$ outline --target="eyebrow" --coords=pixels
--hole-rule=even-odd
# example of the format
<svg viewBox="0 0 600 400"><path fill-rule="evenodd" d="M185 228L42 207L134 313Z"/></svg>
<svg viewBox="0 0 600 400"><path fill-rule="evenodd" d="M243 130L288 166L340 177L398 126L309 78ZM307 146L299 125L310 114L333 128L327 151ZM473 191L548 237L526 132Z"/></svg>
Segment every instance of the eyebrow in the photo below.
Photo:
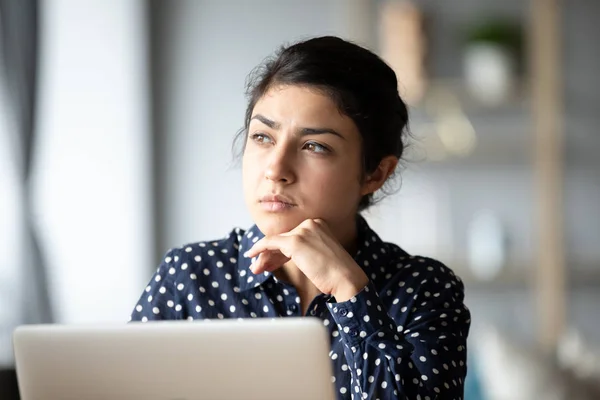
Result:
<svg viewBox="0 0 600 400"><path fill-rule="evenodd" d="M311 128L305 127L300 129L300 132L304 135L332 134L337 136L345 140L344 136L343 136L338 132L333 129L329 128ZM276 130L280 129L281 124L266 117L260 114L255 114L250 120L257 120L261 122L270 128Z"/></svg>

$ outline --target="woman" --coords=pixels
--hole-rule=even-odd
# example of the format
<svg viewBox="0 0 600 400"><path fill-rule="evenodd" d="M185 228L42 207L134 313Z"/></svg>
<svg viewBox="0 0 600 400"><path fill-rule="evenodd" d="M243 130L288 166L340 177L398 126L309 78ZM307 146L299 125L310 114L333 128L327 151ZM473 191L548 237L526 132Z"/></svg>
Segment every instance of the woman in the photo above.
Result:
<svg viewBox="0 0 600 400"><path fill-rule="evenodd" d="M132 314L132 320L281 317L286 316L314 316L320 318L331 333L331 356L338 398L444 398L462 398L466 366L466 343L470 322L469 310L463 305L463 283L439 261L409 255L396 245L382 241L359 214L373 203L373 196L392 176L404 151L408 118L407 107L398 95L396 75L382 60L368 50L335 37L320 37L285 47L253 74L249 82L245 125L239 136L243 141L243 176L245 200L255 225L248 230L234 229L226 239L184 245L168 252Z"/></svg>

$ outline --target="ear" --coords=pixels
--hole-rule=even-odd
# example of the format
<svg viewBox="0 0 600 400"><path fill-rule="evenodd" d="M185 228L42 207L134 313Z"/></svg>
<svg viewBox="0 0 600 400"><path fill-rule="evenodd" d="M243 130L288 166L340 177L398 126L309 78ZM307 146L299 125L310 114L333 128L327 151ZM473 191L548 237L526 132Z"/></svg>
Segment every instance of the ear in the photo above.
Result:
<svg viewBox="0 0 600 400"><path fill-rule="evenodd" d="M363 196L374 192L381 188L390 175L394 172L397 166L398 162L398 158L392 155L390 155L383 158L380 162L376 170L372 173L368 175L362 185L361 190L361 196Z"/></svg>

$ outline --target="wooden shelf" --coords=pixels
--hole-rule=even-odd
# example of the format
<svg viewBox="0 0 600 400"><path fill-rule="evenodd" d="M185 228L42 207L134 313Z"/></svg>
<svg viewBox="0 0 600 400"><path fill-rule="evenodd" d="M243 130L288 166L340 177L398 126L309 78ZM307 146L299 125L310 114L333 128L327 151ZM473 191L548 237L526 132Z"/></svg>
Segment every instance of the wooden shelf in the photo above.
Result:
<svg viewBox="0 0 600 400"><path fill-rule="evenodd" d="M485 105L473 97L460 79L444 79L431 82L422 101L410 108L410 124L409 128L414 139L408 152L408 160L429 167L471 167L475 165L484 165L497 166L506 165L530 167L532 151L531 115L529 103L527 84L523 83L519 84L514 96L502 103L493 106ZM449 141L463 138L474 137L474 146L471 151L461 152L448 145Z"/></svg>
<svg viewBox="0 0 600 400"><path fill-rule="evenodd" d="M475 166L533 168L534 142L532 114L527 83L520 84L519 94L503 103L492 107L481 104L469 94L464 85L458 80L438 80L433 82L425 98L418 104L410 107L410 131L413 137L407 155L409 161L428 168L471 168ZM576 166L600 168L600 160L596 149L600 148L600 135L596 135L598 115L570 109L564 116L565 144L565 167ZM444 123L443 107L454 107L450 105L442 106L442 111L431 104L445 104L454 104L471 125L475 133L476 143L472 152L465 156L453 154L446 149L438 134L439 125ZM451 100L443 100L444 96L450 96Z"/></svg>
<svg viewBox="0 0 600 400"><path fill-rule="evenodd" d="M422 109L426 109L430 112L435 112L434 107L440 107L458 105L468 114L473 113L481 114L492 113L498 113L519 111L529 107L530 101L530 92L528 80L521 79L516 82L512 95L507 98L498 104L492 105L488 105L484 103L479 99L471 94L467 86L462 78L439 78L431 80L428 84L426 93L422 100L417 104L413 105L414 108Z"/></svg>

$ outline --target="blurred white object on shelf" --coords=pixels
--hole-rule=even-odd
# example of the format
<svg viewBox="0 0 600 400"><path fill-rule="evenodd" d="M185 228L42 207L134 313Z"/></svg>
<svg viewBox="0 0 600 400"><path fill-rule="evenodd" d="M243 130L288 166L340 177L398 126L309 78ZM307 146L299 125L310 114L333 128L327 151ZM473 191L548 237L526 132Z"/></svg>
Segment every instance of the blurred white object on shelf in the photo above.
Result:
<svg viewBox="0 0 600 400"><path fill-rule="evenodd" d="M489 281L498 275L504 265L506 260L505 239L504 227L498 216L490 210L483 210L476 213L469 226L468 231L468 255L469 265L474 275L479 279Z"/></svg>

